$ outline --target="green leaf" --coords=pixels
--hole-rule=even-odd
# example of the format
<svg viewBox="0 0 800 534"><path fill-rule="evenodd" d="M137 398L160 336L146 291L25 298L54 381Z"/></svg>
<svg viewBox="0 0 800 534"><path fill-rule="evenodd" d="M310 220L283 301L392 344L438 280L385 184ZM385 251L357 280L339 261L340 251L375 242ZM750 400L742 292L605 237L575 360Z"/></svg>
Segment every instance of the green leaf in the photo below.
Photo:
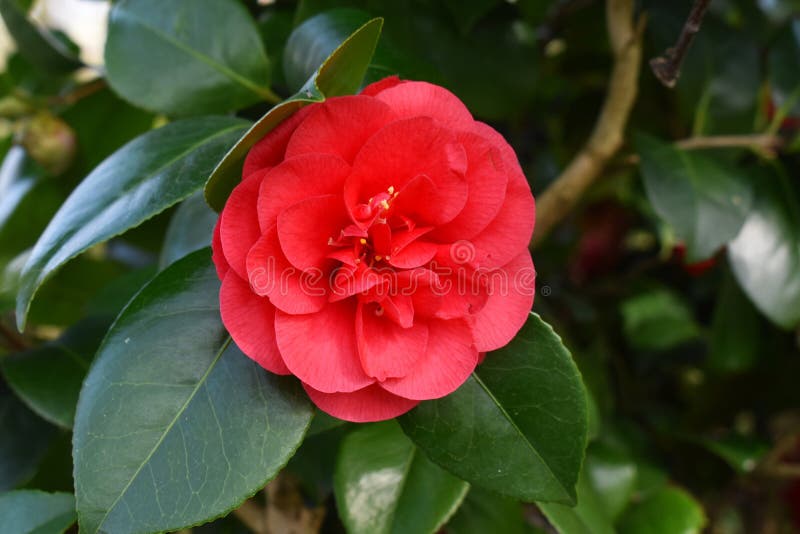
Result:
<svg viewBox="0 0 800 534"><path fill-rule="evenodd" d="M46 453L50 441L54 436L54 428L33 413L8 390L0 380L0 491L9 490L28 480L35 472L38 465Z"/></svg>
<svg viewBox="0 0 800 534"><path fill-rule="evenodd" d="M732 467L739 473L743 474L752 472L770 450L769 444L749 436L744 436L732 434L727 436L719 438L704 438L700 440L700 443L713 453L717 455Z"/></svg>
<svg viewBox="0 0 800 534"><path fill-rule="evenodd" d="M604 503L600 498L597 491L593 488L585 472L582 473L577 486L577 505L571 507L556 503L538 503L539 508L560 534L616 534L612 522Z"/></svg>
<svg viewBox="0 0 800 534"><path fill-rule="evenodd" d="M201 192L197 192L182 202L173 216L167 229L158 265L163 268L190 253L210 245L214 226L218 218L218 214L209 208L205 201Z"/></svg>
<svg viewBox="0 0 800 534"><path fill-rule="evenodd" d="M350 94L358 90L371 59L380 36L383 20L378 18L368 21L345 40L319 67L298 93L274 107L253 125L217 165L205 186L205 197L210 206L220 212L229 194L241 179L241 172L244 159L251 147L284 120L303 107L311 103L322 102L328 97Z"/></svg>
<svg viewBox="0 0 800 534"><path fill-rule="evenodd" d="M551 327L535 314L531 314L525 326L509 345L488 355L468 381L452 394L441 399L424 402L400 419L403 429L432 460L466 481L502 494L529 501L536 500L575 503L575 489L587 441L587 398L579 373L569 353Z"/></svg>
<svg viewBox="0 0 800 534"><path fill-rule="evenodd" d="M172 115L221 113L242 108L263 99L271 100L275 98L270 89L270 65L254 22L243 5L235 0L194 0L189 3L178 0L122 0L115 3L110 14L105 56L108 79L113 89L126 99L143 108Z"/></svg>
<svg viewBox="0 0 800 534"><path fill-rule="evenodd" d="M248 123L239 119L223 117L204 117L175 122L147 133L130 142L99 165L73 192L60 209L37 242L22 275L20 291L17 298L17 321L21 330L24 326L31 300L42 283L55 271L65 263L90 247L138 225L197 191L219 158L241 134Z"/></svg>
<svg viewBox="0 0 800 534"><path fill-rule="evenodd" d="M498 2L498 0L445 0L445 4L452 15L461 32L465 34L469 32L481 18L491 11Z"/></svg>
<svg viewBox="0 0 800 534"><path fill-rule="evenodd" d="M76 518L73 495L66 493L49 493L33 490L20 490L0 494L0 532L7 534L51 534L63 532L73 524Z"/></svg>
<svg viewBox="0 0 800 534"><path fill-rule="evenodd" d="M713 370L723 373L739 373L750 369L756 362L760 353L764 321L752 304L743 293L731 275L727 273L719 291L713 317L710 344L709 365Z"/></svg>
<svg viewBox="0 0 800 534"><path fill-rule="evenodd" d="M0 361L0 368L9 385L14 391L33 411L46 420L64 428L71 429L81 386L95 352L108 326L106 321L86 321L71 328L60 339L28 351L12 355Z"/></svg>
<svg viewBox="0 0 800 534"><path fill-rule="evenodd" d="M521 504L517 501L476 487L472 487L457 512L447 524L445 531L450 534L482 534L494 532L505 534L526 534L531 531L530 527L526 524Z"/></svg>
<svg viewBox="0 0 800 534"><path fill-rule="evenodd" d="M693 262L708 258L738 234L752 205L752 189L747 176L741 170L730 168L711 158L698 153L679 149L648 136L638 135L636 141L637 149L641 157L641 167L646 191L649 199L656 211L674 230L677 236L685 242L688 261Z"/></svg>
<svg viewBox="0 0 800 534"><path fill-rule="evenodd" d="M42 71L49 73L66 73L76 69L81 66L80 61L66 46L47 30L40 28L30 21L18 0L0 0L0 11L6 27L16 43L18 52L28 61Z"/></svg>
<svg viewBox="0 0 800 534"><path fill-rule="evenodd" d="M775 106L788 114L796 114L800 107L800 22L794 20L782 30L770 48L768 57L769 73L769 79Z"/></svg>
<svg viewBox="0 0 800 534"><path fill-rule="evenodd" d="M701 505L683 490L672 486L667 486L649 498L629 508L621 518L618 525L620 534L699 534L707 522Z"/></svg>
<svg viewBox="0 0 800 534"><path fill-rule="evenodd" d="M797 193L784 175L777 172L762 172L757 175L755 202L739 234L728 246L728 256L732 270L743 290L759 310L778 326L789 329L800 323L800 208Z"/></svg>
<svg viewBox="0 0 800 534"><path fill-rule="evenodd" d="M77 506L81 531L125 533L176 530L222 516L264 486L287 462L301 442L314 412L296 380L271 374L245 356L231 342L220 321L218 297L219 283L207 249L191 254L160 273L126 307L108 333L84 382L76 415L73 444Z"/></svg>
<svg viewBox="0 0 800 534"><path fill-rule="evenodd" d="M636 462L628 455L624 454L619 450L599 442L592 445L587 452L585 467L586 476L597 497L601 503L606 515L613 520L626 508L636 488L638 470Z"/></svg>
<svg viewBox="0 0 800 534"><path fill-rule="evenodd" d="M435 533L457 509L469 487L467 483L451 475L427 459L403 433L394 420L362 427L348 435L341 444L334 477L334 488L339 513L349 533Z"/></svg>
<svg viewBox="0 0 800 534"><path fill-rule="evenodd" d="M665 288L659 288L635 295L622 302L621 309L623 320L623 328L625 335L632 347L643 350L666 350L699 337L700 331L692 315L692 310L675 294Z"/></svg>

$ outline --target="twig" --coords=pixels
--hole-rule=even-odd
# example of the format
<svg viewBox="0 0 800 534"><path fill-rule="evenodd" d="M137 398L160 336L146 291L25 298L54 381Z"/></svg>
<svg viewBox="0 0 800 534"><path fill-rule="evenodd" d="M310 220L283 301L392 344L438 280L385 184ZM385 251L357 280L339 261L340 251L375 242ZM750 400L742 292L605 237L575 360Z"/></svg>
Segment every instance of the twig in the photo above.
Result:
<svg viewBox="0 0 800 534"><path fill-rule="evenodd" d="M607 28L614 58L614 63L604 104L589 140L554 183L537 199L537 221L531 247L537 246L560 220L573 208L583 194L599 175L610 159L622 147L624 130L637 95L642 52L642 36L646 20L641 16L635 26L633 20L634 0L607 0L606 6Z"/></svg>
<svg viewBox="0 0 800 534"><path fill-rule="evenodd" d="M108 86L107 81L103 78L98 78L85 84L79 86L72 91L63 95L58 95L51 98L49 103L52 105L71 105L82 99L91 95L103 89Z"/></svg>
<svg viewBox="0 0 800 534"><path fill-rule="evenodd" d="M6 346L14 351L24 351L30 348L27 342L12 329L8 327L0 320L0 334L5 341Z"/></svg>
<svg viewBox="0 0 800 534"><path fill-rule="evenodd" d="M699 31L704 16L709 6L711 0L696 0L674 47L667 49L663 55L651 60L650 65L655 76L669 89L674 87L680 74L681 65L695 36Z"/></svg>
<svg viewBox="0 0 800 534"><path fill-rule="evenodd" d="M679 148L687 150L697 150L719 148L744 148L751 149L766 155L773 156L784 147L784 140L777 136L766 134L751 134L747 135L703 136L692 137L676 141L674 145ZM640 157L636 154L630 154L622 159L623 163L629 165L638 165L640 162Z"/></svg>

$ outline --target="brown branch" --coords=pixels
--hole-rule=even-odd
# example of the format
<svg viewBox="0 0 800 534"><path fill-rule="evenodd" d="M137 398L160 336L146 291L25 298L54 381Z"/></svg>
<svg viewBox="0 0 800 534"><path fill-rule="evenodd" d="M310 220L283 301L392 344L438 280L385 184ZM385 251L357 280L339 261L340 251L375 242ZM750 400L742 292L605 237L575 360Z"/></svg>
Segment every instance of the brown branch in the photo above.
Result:
<svg viewBox="0 0 800 534"><path fill-rule="evenodd" d="M557 179L537 200L537 221L531 247L536 247L575 205L583 194L599 175L608 162L622 146L624 130L637 95L642 52L642 38L645 22L643 17L634 25L634 0L607 0L606 7L607 29L614 58L614 63L604 104L593 131L586 144Z"/></svg>
<svg viewBox="0 0 800 534"><path fill-rule="evenodd" d="M678 80L681 66L694 38L700 29L703 18L709 6L711 0L696 0L674 47L667 49L663 55L651 60L650 65L655 76L668 88L673 88Z"/></svg>
<svg viewBox="0 0 800 534"><path fill-rule="evenodd" d="M766 134L747 134L741 135L703 136L692 137L675 141L674 146L686 150L696 150L720 148L740 148L751 149L764 155L774 157L784 146L784 140L777 136ZM636 154L630 154L622 159L622 163L629 165L639 165L640 157Z"/></svg>
<svg viewBox="0 0 800 534"><path fill-rule="evenodd" d="M23 337L18 334L4 323L0 320L0 335L4 341L4 345L13 351L24 351L30 348L30 347Z"/></svg>

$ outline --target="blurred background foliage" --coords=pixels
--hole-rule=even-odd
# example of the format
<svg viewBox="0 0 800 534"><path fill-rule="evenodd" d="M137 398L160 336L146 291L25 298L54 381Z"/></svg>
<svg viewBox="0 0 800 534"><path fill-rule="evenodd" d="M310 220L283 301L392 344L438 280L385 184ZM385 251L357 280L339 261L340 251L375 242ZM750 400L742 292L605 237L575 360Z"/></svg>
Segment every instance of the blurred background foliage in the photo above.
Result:
<svg viewBox="0 0 800 534"><path fill-rule="evenodd" d="M523 504L473 488L443 532L514 532L735 533L800 532L800 181L800 3L795 0L714 0L673 90L663 87L645 64L624 146L578 205L533 253L539 288L534 307L566 339L591 394L591 441L578 490L579 507ZM146 279L187 253L207 245L216 216L197 195L76 258L50 280L34 301L25 333L16 334L13 314L18 274L32 246L68 194L100 161L137 135L193 111L171 112L142 91L123 98L97 74L122 68L145 80L146 66L101 54L107 2L0 0L0 11L11 33L1 41L10 47L0 81L0 347L0 491L19 487L72 492L70 430L80 384L106 327ZM278 98L293 94L340 41L372 16L384 16L386 25L366 81L392 74L439 83L460 96L476 116L500 130L515 148L536 196L554 182L590 134L604 97L612 63L601 0L313 0L262 2L241 0L257 26L269 63L270 89ZM270 506L299 510L297 520L333 533L343 529L333 496L335 455L351 424L324 428L324 419L279 479L283 499L270 499ZM644 58L656 57L675 42L692 4L686 0L641 0L636 11L645 15ZM239 514L193 529L198 532L248 532ZM245 102L239 116L257 120L271 104L258 100ZM318 41L317 48L302 47L310 35ZM194 108L198 114L228 110Z"/></svg>

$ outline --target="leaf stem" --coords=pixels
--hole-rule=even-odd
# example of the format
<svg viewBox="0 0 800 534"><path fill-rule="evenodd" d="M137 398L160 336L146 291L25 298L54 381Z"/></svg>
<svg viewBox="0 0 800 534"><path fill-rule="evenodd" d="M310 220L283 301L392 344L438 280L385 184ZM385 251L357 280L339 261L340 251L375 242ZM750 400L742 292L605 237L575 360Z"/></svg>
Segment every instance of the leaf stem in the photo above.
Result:
<svg viewBox="0 0 800 534"><path fill-rule="evenodd" d="M680 74L680 69L690 46L694 38L699 31L705 14L709 6L711 0L695 0L694 4L674 47L667 49L663 55L652 59L649 63L654 74L666 87L671 88L675 86Z"/></svg>

